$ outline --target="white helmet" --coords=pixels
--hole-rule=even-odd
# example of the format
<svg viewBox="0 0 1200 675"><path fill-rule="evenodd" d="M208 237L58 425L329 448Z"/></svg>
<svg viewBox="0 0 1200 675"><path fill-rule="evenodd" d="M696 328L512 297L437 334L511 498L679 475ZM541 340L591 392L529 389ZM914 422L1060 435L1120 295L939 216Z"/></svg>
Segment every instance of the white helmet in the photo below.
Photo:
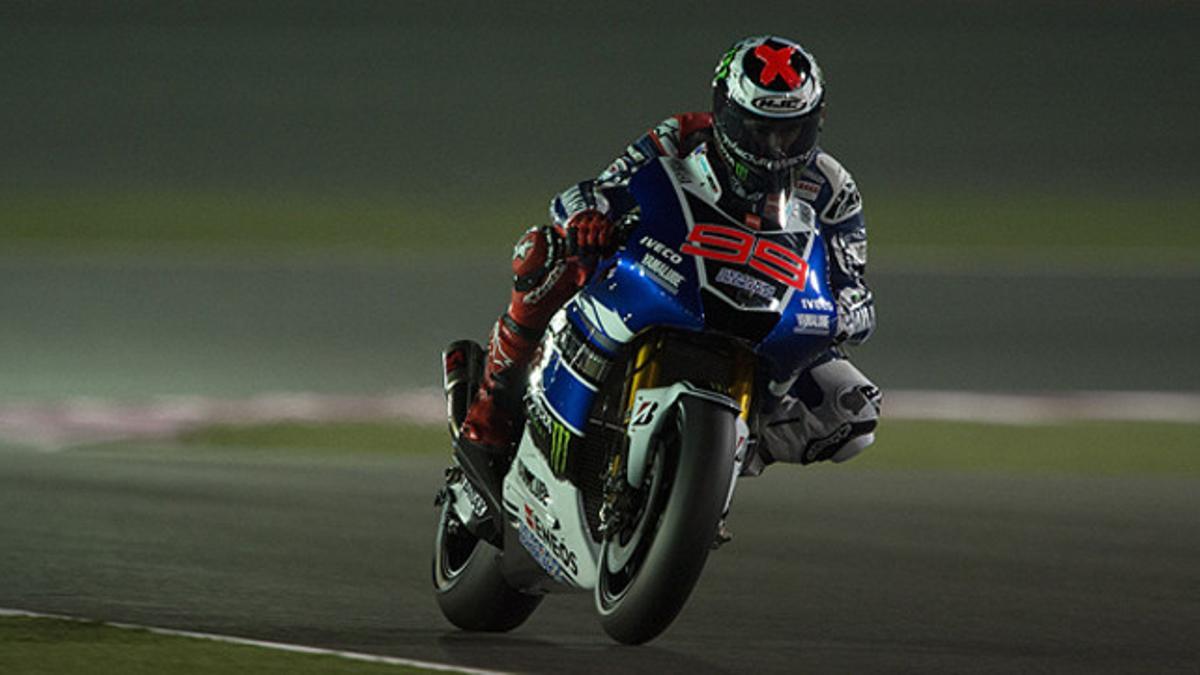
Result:
<svg viewBox="0 0 1200 675"><path fill-rule="evenodd" d="M713 126L718 148L734 179L734 189L745 197L786 186L791 169L806 162L812 155L822 123L824 104L824 82L814 58L796 42L776 36L759 36L745 39L735 44L723 56L716 69L713 81Z"/></svg>

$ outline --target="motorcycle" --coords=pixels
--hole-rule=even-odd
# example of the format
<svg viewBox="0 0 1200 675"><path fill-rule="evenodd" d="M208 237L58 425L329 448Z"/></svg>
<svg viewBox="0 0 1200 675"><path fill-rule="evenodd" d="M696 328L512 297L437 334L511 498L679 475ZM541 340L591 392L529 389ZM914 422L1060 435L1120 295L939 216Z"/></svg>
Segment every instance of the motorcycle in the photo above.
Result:
<svg viewBox="0 0 1200 675"><path fill-rule="evenodd" d="M524 400L526 419L513 461L493 485L457 452L435 501L439 508L433 559L433 584L438 605L451 623L465 630L508 631L526 621L547 593L591 591L602 628L619 643L641 644L661 634L682 610L717 540L739 476L751 470L757 441L752 430L771 399L777 399L801 370L831 347L837 315L828 283L826 253L812 208L796 197L782 201L775 213L738 219L717 207L721 189L703 147L683 158L660 158L639 169L628 186L637 206L618 252L600 261L586 285L553 316L530 369ZM454 439L483 372L483 349L472 341L458 341L443 354L450 429Z"/></svg>

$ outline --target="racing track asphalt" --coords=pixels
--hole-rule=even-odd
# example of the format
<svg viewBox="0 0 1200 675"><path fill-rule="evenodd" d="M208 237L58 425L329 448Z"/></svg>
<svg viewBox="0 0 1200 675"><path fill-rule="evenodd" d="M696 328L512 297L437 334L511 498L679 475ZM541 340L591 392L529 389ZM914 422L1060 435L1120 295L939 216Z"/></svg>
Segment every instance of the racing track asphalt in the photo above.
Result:
<svg viewBox="0 0 1200 675"><path fill-rule="evenodd" d="M526 626L506 636L456 632L441 618L431 598L428 566L433 512L431 497L443 460L436 455L400 458L293 455L170 448L142 449L110 446L53 453L0 448L0 606L396 655L480 667L536 673L905 672L1197 672L1200 616L1200 493L1196 480L1166 477L1092 477L988 473L873 471L844 467L778 467L740 486L731 522L737 538L713 556L687 608L663 637L643 648L618 647L601 632L587 595L550 596Z"/></svg>
<svg viewBox="0 0 1200 675"><path fill-rule="evenodd" d="M735 542L714 555L688 607L668 633L645 648L618 648L601 633L586 596L552 597L519 632L503 636L464 635L448 628L429 597L428 560L439 459L326 458L115 447L48 454L0 447L0 607L22 608L530 672L824 672L911 671L1196 672L1200 613L1200 491L1194 479L1108 478L782 467L742 486L732 516ZM0 395L17 400L87 395L121 399L188 393L233 397L267 391L373 392L435 383L437 351L452 337L483 334L504 299L479 290L505 285L504 259L451 269L441 260L327 262L22 259L0 258ZM1200 335L1200 314L1179 309L1198 305L1196 275L1132 277L978 270L876 273L881 332L855 359L886 389L1194 389L1200 368L1192 353Z"/></svg>

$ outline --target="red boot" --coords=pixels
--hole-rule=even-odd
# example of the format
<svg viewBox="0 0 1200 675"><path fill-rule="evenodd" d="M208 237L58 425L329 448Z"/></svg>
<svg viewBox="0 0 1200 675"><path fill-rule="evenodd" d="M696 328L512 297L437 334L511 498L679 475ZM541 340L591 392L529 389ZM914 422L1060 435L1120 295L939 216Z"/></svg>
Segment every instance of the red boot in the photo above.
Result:
<svg viewBox="0 0 1200 675"><path fill-rule="evenodd" d="M477 393L466 414L460 436L492 454L509 455L515 444L523 390L522 381L537 344L509 315L505 313L494 327L488 345L484 376Z"/></svg>

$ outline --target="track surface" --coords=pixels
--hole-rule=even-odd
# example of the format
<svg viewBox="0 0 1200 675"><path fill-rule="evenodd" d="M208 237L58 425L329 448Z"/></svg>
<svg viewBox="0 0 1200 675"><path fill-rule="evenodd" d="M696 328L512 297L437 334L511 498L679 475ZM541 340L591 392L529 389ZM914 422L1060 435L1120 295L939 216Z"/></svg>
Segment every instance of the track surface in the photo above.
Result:
<svg viewBox="0 0 1200 675"><path fill-rule="evenodd" d="M507 636L456 633L442 620L429 594L428 560L433 510L430 497L442 463L435 455L404 459L303 457L174 449L140 450L109 448L47 454L0 448L0 605L527 672L716 672L755 671L1194 672L1200 655L1195 639L1200 615L1200 488L1194 480L1163 478L1092 478L934 472L873 472L846 467L778 468L741 486L731 523L737 539L713 557L688 607L664 637L644 648L619 648L601 633L587 596L551 596L526 626Z"/></svg>
<svg viewBox="0 0 1200 675"><path fill-rule="evenodd" d="M618 648L599 631L588 596L550 598L525 627L509 636L469 636L450 630L429 597L428 560L439 459L325 458L110 448L48 454L0 448L0 606L4 606L531 672L633 672L834 671L1197 671L1196 625L1200 625L1200 488L1193 479L1047 477L783 467L742 486L731 521L738 538L714 557L686 611L663 638L642 649ZM235 397L270 391L374 392L436 383L436 354L450 338L482 335L503 302L506 260L478 261L469 273L438 260L320 262L111 260L96 262L3 258L0 262L0 399L25 400L90 395L119 399L190 393ZM880 336L855 359L887 388L1034 389L1195 389L1200 367L1192 353L1200 335L1196 276L1100 277L995 272L875 275L882 310Z"/></svg>

